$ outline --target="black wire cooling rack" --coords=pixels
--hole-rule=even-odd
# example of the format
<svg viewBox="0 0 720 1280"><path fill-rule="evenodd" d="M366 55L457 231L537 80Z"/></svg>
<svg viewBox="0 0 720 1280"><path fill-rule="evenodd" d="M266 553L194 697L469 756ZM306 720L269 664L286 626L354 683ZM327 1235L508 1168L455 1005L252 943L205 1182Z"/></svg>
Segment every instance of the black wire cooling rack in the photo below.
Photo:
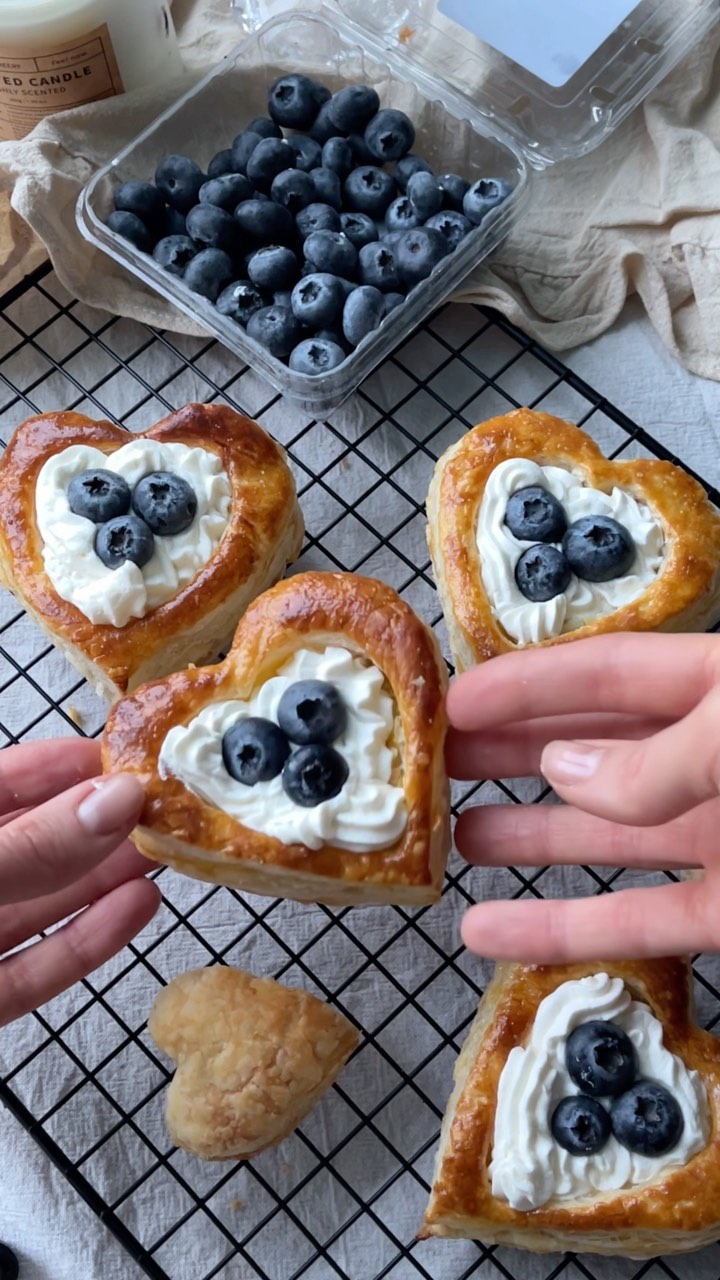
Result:
<svg viewBox="0 0 720 1280"><path fill-rule="evenodd" d="M634 1262L569 1255L542 1258L471 1242L414 1240L429 1189L434 1151L456 1056L476 1008L488 970L458 946L459 917L475 896L513 897L606 892L634 881L628 872L588 868L472 872L453 855L440 905L412 912L400 909L329 910L255 898L158 871L165 902L156 921L129 949L83 984L4 1033L0 1098L152 1280L384 1280L499 1280L553 1280L561 1275L596 1280L718 1280L720 1246L685 1259ZM0 418L3 444L24 417L53 409L74 409L140 429L189 400L224 401L255 416L287 447L306 517L307 539L298 568L345 568L384 577L445 637L425 547L423 501L435 460L468 426L519 404L538 406L574 420L595 436L609 456L654 456L680 461L549 354L501 319L475 306L446 306L395 353L350 402L324 422L308 420L214 342L153 331L141 325L94 312L70 299L47 266L0 302ZM237 963L309 988L344 1011L361 1030L361 1046L330 1093L294 1136L250 1165L204 1165L170 1146L162 1121L170 1063L160 1059L146 1031L146 1014L158 988L178 971L216 962ZM5 594L0 603L0 744L75 732L98 736L104 708ZM548 799L537 783L517 782L456 787L455 804ZM694 958L699 1018L710 1029L720 1017L718 974L709 957Z"/></svg>

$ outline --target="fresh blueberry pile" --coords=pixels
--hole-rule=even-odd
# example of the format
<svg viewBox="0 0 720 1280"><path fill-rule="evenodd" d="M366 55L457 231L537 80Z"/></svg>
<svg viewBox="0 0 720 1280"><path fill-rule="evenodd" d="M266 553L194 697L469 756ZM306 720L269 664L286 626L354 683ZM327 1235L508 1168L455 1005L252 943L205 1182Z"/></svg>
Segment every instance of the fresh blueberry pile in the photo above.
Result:
<svg viewBox="0 0 720 1280"><path fill-rule="evenodd" d="M170 536L184 532L193 522L197 509L197 498L193 489L182 477L170 472L154 472L143 477L132 490L122 476L101 468L84 471L73 478L68 488L68 501L71 511L90 520L98 526L94 543L96 553L106 567L115 570L128 560L141 568L152 558L155 537Z"/></svg>
<svg viewBox="0 0 720 1280"><path fill-rule="evenodd" d="M684 1123L681 1109L669 1091L659 1084L638 1077L638 1067L634 1048L628 1036L620 1027L610 1021L591 1021L576 1028L569 1037L566 1046L566 1066L571 1079L580 1091L580 1095L564 1097L554 1109L550 1119L551 1132L559 1145L573 1155L591 1155L602 1149L612 1134L629 1151L646 1156L660 1156L673 1149L681 1136ZM601 1098L609 1100L603 1105Z"/></svg>
<svg viewBox="0 0 720 1280"><path fill-rule="evenodd" d="M228 772L235 780L248 786L282 775L282 788L293 802L303 807L314 807L339 794L348 778L349 771L346 759L331 745L343 734L347 721L347 710L336 687L325 681L307 680L293 683L281 697L277 713L278 723L259 717L250 717L239 720L224 734L222 746L223 761Z"/></svg>
<svg viewBox="0 0 720 1280"><path fill-rule="evenodd" d="M457 174L435 175L422 157L412 154L416 131L409 117L399 110L381 107L377 92L367 85L348 85L334 93L305 75L291 74L277 79L268 92L268 116L255 118L231 145L212 157L205 172L185 155L164 156L152 182L128 181L119 186L107 225L243 328L272 355L298 372L317 376L335 368L512 192L508 182L491 176L470 184Z"/></svg>
<svg viewBox="0 0 720 1280"><path fill-rule="evenodd" d="M583 580L598 583L621 577L628 573L635 559L636 549L631 534L624 526L610 517L600 515L581 518L569 525L563 507L553 495L541 486L529 486L515 492L508 501L504 522L518 540L533 543L520 555L515 568L515 580L519 590L531 602L546 602L566 590L573 575Z"/></svg>

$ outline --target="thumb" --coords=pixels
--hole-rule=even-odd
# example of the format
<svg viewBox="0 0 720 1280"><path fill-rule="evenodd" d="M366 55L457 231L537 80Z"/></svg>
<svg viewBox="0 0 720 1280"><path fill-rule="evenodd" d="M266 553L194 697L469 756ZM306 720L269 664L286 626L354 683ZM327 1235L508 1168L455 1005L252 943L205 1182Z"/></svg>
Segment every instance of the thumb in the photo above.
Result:
<svg viewBox="0 0 720 1280"><path fill-rule="evenodd" d="M587 812L615 822L638 826L661 825L720 793L720 690L714 688L689 714L671 726L642 741L556 741L548 744L541 757L541 773L563 800Z"/></svg>

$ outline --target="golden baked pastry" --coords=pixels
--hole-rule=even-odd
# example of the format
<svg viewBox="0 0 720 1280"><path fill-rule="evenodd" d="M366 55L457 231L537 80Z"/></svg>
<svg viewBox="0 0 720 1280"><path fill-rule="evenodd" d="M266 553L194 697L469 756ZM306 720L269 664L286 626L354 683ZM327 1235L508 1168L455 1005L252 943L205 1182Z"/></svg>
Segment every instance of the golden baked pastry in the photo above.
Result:
<svg viewBox="0 0 720 1280"><path fill-rule="evenodd" d="M389 903L424 904L438 899L450 844L448 786L443 757L447 671L433 633L388 585L353 574L305 573L282 582L255 601L241 620L226 661L210 668L188 670L142 688L114 705L102 744L104 770L135 773L147 787L145 808L132 839L145 856L198 878L266 895L333 904ZM296 803L294 783L303 758L291 733L286 741L276 721L282 695L309 679L319 680L340 698L346 727L333 738L327 773L302 775L302 784L320 788L321 801L305 795ZM250 746L239 772L261 761L267 735L270 749L283 749L271 773L250 785L227 770L228 734L250 717L263 720L263 742ZM334 768L348 773L339 789L332 790Z"/></svg>
<svg viewBox="0 0 720 1280"><path fill-rule="evenodd" d="M528 644L552 645L583 637L630 630L699 631L707 627L720 609L720 522L701 485L680 468L659 460L608 461L586 433L556 417L522 408L475 427L443 454L437 463L427 499L429 547L457 671ZM516 539L504 521L507 499L520 489L534 484L553 491L569 521L597 513L624 522L636 535L632 566L614 580L588 583L571 574L568 588L541 602L524 599L513 575L521 554L541 538Z"/></svg>
<svg viewBox="0 0 720 1280"><path fill-rule="evenodd" d="M90 682L111 700L142 682L197 662L213 660L228 644L238 620L251 600L280 577L300 550L304 525L284 452L255 422L222 405L188 404L142 435L133 435L108 422L96 422L75 413L48 414L30 420L17 428L0 462L0 583L10 589L47 636ZM203 485L203 497L184 540L157 537L147 573L155 574L153 590L162 601L153 607L142 568L123 563L121 577L97 558L92 541L99 526L71 511L64 485L74 467L100 467L99 455L109 456L131 445L135 453L147 449L149 472L168 454L194 462ZM50 554L39 526L51 521L55 540L51 570L45 556ZM129 593L138 590L141 616L126 616ZM122 625L91 620L116 616L121 608ZM141 455L132 462L136 474L143 464Z"/></svg>
<svg viewBox="0 0 720 1280"><path fill-rule="evenodd" d="M444 1119L430 1200L421 1236L466 1237L542 1252L574 1250L638 1258L693 1250L715 1241L720 1233L720 1042L693 1023L690 964L681 958L632 962L533 967L501 963L487 989L456 1066L454 1090ZM550 1111L563 1093L579 1094L563 1077L566 1034L593 1018L618 1024L630 1036L636 1055L635 1080L652 1079L670 1090L682 1115L680 1136L664 1153L632 1154L611 1134L607 1145L591 1156L565 1154L550 1129ZM659 1113L633 1104L633 1125L657 1124ZM610 1109L610 1099L602 1097L597 1104ZM621 1109L627 1117L631 1091Z"/></svg>
<svg viewBox="0 0 720 1280"><path fill-rule="evenodd" d="M205 1160L248 1159L277 1144L294 1131L338 1075L358 1041L357 1031L344 1016L309 993L229 967L219 966L187 972L173 979L156 997L149 1019L149 1031L159 1048L178 1063L167 1093L166 1120L173 1143Z"/></svg>

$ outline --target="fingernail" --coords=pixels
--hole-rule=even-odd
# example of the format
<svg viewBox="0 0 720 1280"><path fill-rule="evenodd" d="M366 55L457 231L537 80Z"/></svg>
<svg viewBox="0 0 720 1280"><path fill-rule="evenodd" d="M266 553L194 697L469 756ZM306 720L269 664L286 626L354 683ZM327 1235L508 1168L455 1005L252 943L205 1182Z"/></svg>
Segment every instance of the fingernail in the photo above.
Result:
<svg viewBox="0 0 720 1280"><path fill-rule="evenodd" d="M95 835L107 835L127 828L137 817L141 806L144 790L139 780L130 774L118 774L112 776L96 779L93 783L93 790L86 795L78 806L77 813L78 820L88 833Z"/></svg>
<svg viewBox="0 0 720 1280"><path fill-rule="evenodd" d="M541 765L542 773L550 783L572 784L587 781L593 777L599 765L603 752L598 748L578 742L555 742L548 745L542 754Z"/></svg>

